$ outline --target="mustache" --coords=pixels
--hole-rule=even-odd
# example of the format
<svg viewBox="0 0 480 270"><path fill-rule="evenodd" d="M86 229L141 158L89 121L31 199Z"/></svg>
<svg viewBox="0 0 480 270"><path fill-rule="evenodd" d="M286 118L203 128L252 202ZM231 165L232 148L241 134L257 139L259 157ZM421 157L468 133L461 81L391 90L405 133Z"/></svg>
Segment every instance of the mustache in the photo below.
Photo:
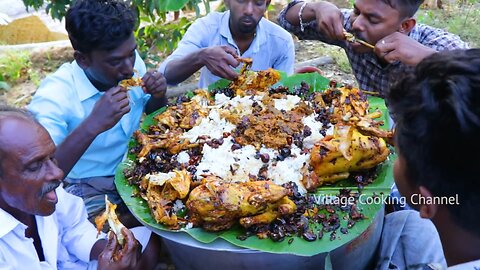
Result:
<svg viewBox="0 0 480 270"><path fill-rule="evenodd" d="M59 181L55 182L48 182L47 184L43 185L41 190L40 193L40 197L43 197L49 192L56 189L56 188L60 186L61 182L62 181Z"/></svg>
<svg viewBox="0 0 480 270"><path fill-rule="evenodd" d="M252 17L254 16L245 15L247 16L242 16L240 19L240 21L248 21L255 22L254 18Z"/></svg>
<svg viewBox="0 0 480 270"><path fill-rule="evenodd" d="M352 32L355 37L357 38L368 42L368 41L364 35L362 33L354 31L355 32Z"/></svg>

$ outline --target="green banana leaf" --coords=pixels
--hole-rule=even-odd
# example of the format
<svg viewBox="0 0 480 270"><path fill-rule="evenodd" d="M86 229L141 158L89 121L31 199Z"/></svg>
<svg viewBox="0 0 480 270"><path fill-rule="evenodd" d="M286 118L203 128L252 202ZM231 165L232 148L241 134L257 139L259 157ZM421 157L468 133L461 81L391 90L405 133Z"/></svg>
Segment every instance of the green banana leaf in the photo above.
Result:
<svg viewBox="0 0 480 270"><path fill-rule="evenodd" d="M188 0L166 0L162 1L156 1L157 6L158 4L157 10L162 11L160 12L177 11L184 7L188 2Z"/></svg>
<svg viewBox="0 0 480 270"><path fill-rule="evenodd" d="M236 246L272 253L291 254L302 256L310 256L331 251L350 242L364 232L372 223L378 212L383 210L383 203L365 203L382 194L388 195L393 181L393 174L392 170L394 157L393 154L378 167L378 176L372 184L365 186L362 190L361 200L357 205L358 209L364 214L365 218L357 223L344 234L337 230L335 241L330 239L330 233L324 233L323 239L309 242L298 236L287 237L281 242L275 242L270 239L259 239L255 236L249 237L245 240L240 240L236 238L244 234L244 230L238 226L222 232L214 233L205 231L199 228L177 230L178 233L186 233L198 241L205 243L210 243L220 238ZM131 196L136 192L136 187L130 186L124 176L124 170L133 164L134 156L128 156L126 161L122 162L116 170L115 181L118 190L122 198L130 210L141 222L155 231L172 231L157 223L152 216L146 202L140 198ZM314 91L321 91L327 88L330 81L317 73L308 74L298 74L288 77L284 75L278 84L290 87L297 86L303 81L311 85ZM337 195L340 189L345 188L356 190L357 186L350 178L329 186L320 187L315 194L317 197L329 195ZM382 99L374 97L369 97L371 108L381 110L383 114L382 119L388 128L388 112ZM166 110L163 108L147 116L142 124L142 130L155 123L152 117ZM341 221L341 228L347 227L347 213L336 211ZM219 80L211 89L228 86L228 80ZM310 226L315 232L321 229L321 224L311 224Z"/></svg>

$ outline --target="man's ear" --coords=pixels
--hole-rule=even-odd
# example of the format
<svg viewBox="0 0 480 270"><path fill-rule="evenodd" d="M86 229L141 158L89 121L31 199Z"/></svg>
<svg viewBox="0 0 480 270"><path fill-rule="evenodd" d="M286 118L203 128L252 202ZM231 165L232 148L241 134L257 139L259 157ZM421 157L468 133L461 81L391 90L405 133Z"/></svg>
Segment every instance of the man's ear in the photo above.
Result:
<svg viewBox="0 0 480 270"><path fill-rule="evenodd" d="M407 19L406 19L402 22L398 31L401 33L406 34L408 34L413 28L416 24L416 20L413 18L409 18Z"/></svg>
<svg viewBox="0 0 480 270"><path fill-rule="evenodd" d="M90 57L84 53L81 52L77 50L75 50L74 53L74 58L79 66L83 69L85 70L86 69L90 66Z"/></svg>
<svg viewBox="0 0 480 270"><path fill-rule="evenodd" d="M438 208L438 206L434 204L421 204L418 209L421 217L424 218L431 219L436 215ZM425 187L420 185L419 190L420 196L426 198L430 198L432 199L427 199L424 201L433 201L433 196L431 192Z"/></svg>

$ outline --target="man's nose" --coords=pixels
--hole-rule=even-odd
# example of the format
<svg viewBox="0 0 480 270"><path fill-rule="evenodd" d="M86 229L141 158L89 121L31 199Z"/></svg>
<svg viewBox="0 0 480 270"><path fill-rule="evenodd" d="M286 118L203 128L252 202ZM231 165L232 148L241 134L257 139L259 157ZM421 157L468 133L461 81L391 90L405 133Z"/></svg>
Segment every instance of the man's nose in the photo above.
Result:
<svg viewBox="0 0 480 270"><path fill-rule="evenodd" d="M361 15L359 15L354 18L352 22L352 31L355 32L363 32L365 30L364 23L365 18Z"/></svg>
<svg viewBox="0 0 480 270"><path fill-rule="evenodd" d="M247 1L244 11L244 14L247 15L252 15L253 13L254 5L253 1Z"/></svg>
<svg viewBox="0 0 480 270"><path fill-rule="evenodd" d="M121 71L120 69L121 74L125 77L129 77L129 78L133 76L134 74L134 62L129 58L127 59L126 59L122 62Z"/></svg>
<svg viewBox="0 0 480 270"><path fill-rule="evenodd" d="M47 165L48 169L48 175L47 175L49 180L63 180L64 176L64 174L63 170L59 168L56 162L52 160L48 160L47 162L49 163Z"/></svg>

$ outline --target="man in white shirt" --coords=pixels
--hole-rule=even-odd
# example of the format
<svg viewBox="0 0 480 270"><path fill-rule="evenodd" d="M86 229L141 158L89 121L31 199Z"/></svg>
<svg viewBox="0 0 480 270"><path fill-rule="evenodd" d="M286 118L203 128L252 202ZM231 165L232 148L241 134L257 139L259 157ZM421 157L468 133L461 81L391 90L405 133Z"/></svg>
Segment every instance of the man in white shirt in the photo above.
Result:
<svg viewBox="0 0 480 270"><path fill-rule="evenodd" d="M63 174L54 157L55 146L48 133L34 118L25 111L0 105L0 225L0 269L98 269L113 269L134 269L140 257L141 246L130 231L126 229L121 230L126 242L121 248L117 243L116 237L111 233L107 244L103 234L98 239L96 228L87 220L87 214L82 199L66 192L60 187ZM139 239L145 246L149 238ZM117 261L111 260L114 253L119 256Z"/></svg>
<svg viewBox="0 0 480 270"><path fill-rule="evenodd" d="M419 211L420 217L431 219L438 231L449 269L480 269L480 217L478 213L480 206L480 197L477 192L480 174L480 104L480 48L469 50L456 50L438 53L426 58L416 67L415 71L392 87L389 96L390 109L396 118L395 143L398 156L394 168L395 181L401 194L406 197L410 205ZM417 248L422 251L425 245L421 243ZM412 235L424 233L417 230ZM389 266L388 269L397 269ZM385 240L387 244L392 242Z"/></svg>
<svg viewBox="0 0 480 270"><path fill-rule="evenodd" d="M253 59L252 70L263 70L272 68L283 71L289 74L293 73L294 59L294 46L292 37L286 30L262 17L270 4L270 0L225 0L225 4L229 10L223 13L213 12L202 18L197 20L191 25L178 45L177 49L161 64L159 71L164 74L169 84L176 84L183 81L201 68L201 73L198 86L204 88L221 78L232 80L238 76L234 69L239 65L238 57Z"/></svg>

